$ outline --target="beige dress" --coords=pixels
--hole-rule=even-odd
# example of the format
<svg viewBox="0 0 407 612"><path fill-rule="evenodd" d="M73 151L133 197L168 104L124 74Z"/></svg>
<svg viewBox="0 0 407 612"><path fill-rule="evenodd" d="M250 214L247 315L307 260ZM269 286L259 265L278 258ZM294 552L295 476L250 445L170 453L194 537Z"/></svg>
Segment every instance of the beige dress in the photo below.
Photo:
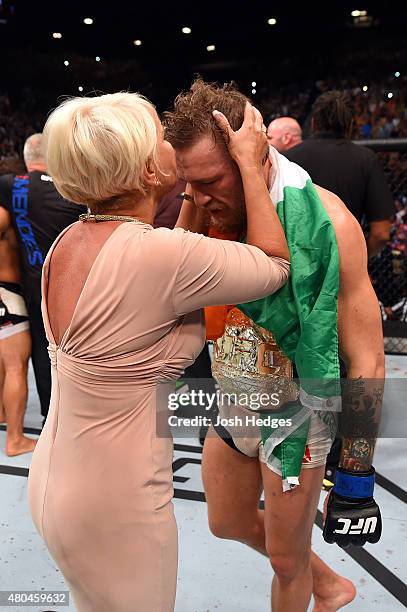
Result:
<svg viewBox="0 0 407 612"><path fill-rule="evenodd" d="M123 223L116 228L103 245L91 269L78 301L70 324L58 347L54 342L48 318L47 297L49 262L61 234L49 252L43 270L43 315L52 366L52 393L48 418L34 452L29 477L29 501L33 521L64 576L79 612L168 612L174 609L177 565L177 533L172 502L172 439L156 437L156 390L161 381L175 381L198 355L204 343L204 327L201 308L205 306L246 301L262 297L276 290L286 281L289 266L282 260L269 258L256 247L208 238L182 230L155 229L145 224Z"/></svg>

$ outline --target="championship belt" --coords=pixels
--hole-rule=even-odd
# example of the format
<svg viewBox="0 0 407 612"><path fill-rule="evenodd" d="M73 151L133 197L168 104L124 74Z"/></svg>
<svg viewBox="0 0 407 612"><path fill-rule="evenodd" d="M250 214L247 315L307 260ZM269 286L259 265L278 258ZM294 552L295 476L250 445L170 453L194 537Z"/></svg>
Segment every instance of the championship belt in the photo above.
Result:
<svg viewBox="0 0 407 612"><path fill-rule="evenodd" d="M269 395L278 393L280 397L280 404L274 409L280 409L285 403L299 400L299 389L293 378L293 367L292 363L279 348L271 332L256 324L237 308L233 308L227 315L224 334L214 344L214 359L212 365L212 372L220 387L222 393L241 395L239 394L264 393ZM272 410L274 406L267 406L265 410Z"/></svg>

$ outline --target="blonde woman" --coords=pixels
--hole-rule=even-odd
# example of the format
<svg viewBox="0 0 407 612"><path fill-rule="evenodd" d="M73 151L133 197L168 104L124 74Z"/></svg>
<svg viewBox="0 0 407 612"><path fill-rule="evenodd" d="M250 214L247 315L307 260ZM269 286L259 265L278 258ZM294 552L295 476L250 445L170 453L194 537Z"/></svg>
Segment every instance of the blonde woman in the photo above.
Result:
<svg viewBox="0 0 407 612"><path fill-rule="evenodd" d="M267 191L257 179L267 143L260 114L248 104L244 125L229 143L243 177L248 213L248 235L251 245L215 240L181 229L152 228L157 203L176 181L175 155L171 145L164 138L162 126L152 105L138 94L120 93L66 101L51 114L44 129L48 170L61 194L72 201L89 206L92 216L69 226L56 240L44 263L42 308L52 367L52 395L48 419L35 450L29 476L29 497L33 521L69 585L78 612L168 612L174 609L177 563L177 533L172 504L172 440L156 436L156 389L161 381L174 381L199 353L205 340L201 309L205 306L258 299L280 288L288 278L288 252L285 238ZM184 219L197 213L193 202L187 202L183 210Z"/></svg>

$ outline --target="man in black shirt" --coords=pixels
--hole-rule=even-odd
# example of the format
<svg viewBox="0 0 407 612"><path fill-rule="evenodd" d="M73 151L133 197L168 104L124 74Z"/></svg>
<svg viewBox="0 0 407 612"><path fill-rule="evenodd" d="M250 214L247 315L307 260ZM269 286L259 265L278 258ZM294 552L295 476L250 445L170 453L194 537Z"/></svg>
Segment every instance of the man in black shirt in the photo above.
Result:
<svg viewBox="0 0 407 612"><path fill-rule="evenodd" d="M19 245L21 264L21 282L29 316L30 328L32 340L32 360L38 393L41 405L41 413L45 420L48 413L51 385L50 363L47 349L48 343L46 339L41 313L41 276L43 262L51 245L65 227L78 220L78 215L87 211L83 207L65 201L56 190L50 176L46 175L46 167L41 145L42 134L34 134L27 139L24 148L24 158L29 173L18 175L5 175L0 178L0 206L4 207L10 214Z"/></svg>
<svg viewBox="0 0 407 612"><path fill-rule="evenodd" d="M375 153L366 147L356 145L349 140L353 121L352 108L345 93L337 91L330 91L319 96L312 107L311 130L311 137L284 153L287 158L304 168L310 175L314 183L323 187L339 196L359 222L363 220L369 225L367 243L369 256L377 255L390 239L391 218L395 213L393 198Z"/></svg>

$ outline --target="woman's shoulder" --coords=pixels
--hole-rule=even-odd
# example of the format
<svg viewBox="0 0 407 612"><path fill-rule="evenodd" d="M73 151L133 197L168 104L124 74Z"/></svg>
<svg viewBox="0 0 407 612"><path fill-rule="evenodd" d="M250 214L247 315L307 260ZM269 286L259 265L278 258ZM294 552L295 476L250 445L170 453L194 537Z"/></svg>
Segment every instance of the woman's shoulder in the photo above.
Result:
<svg viewBox="0 0 407 612"><path fill-rule="evenodd" d="M155 244L160 244L163 246L173 247L180 246L186 241L191 240L199 240L200 235L181 228L170 229L165 227L154 228L151 226L145 224L145 237L148 242Z"/></svg>
<svg viewBox="0 0 407 612"><path fill-rule="evenodd" d="M184 241L188 233L181 228L169 229L164 227L154 228L149 224L138 225L130 223L126 224L127 227L122 234L123 240L123 254L130 257L130 253L137 257L142 257L146 264L153 261L160 262L160 265L179 263L184 249Z"/></svg>
<svg viewBox="0 0 407 612"><path fill-rule="evenodd" d="M79 220L65 227L55 239L48 251L46 258L44 262L44 266L48 265L52 254L53 258L54 262L59 256L60 251L68 250L76 247L78 233L80 232L80 228L82 224ZM62 245L63 249L60 249Z"/></svg>

